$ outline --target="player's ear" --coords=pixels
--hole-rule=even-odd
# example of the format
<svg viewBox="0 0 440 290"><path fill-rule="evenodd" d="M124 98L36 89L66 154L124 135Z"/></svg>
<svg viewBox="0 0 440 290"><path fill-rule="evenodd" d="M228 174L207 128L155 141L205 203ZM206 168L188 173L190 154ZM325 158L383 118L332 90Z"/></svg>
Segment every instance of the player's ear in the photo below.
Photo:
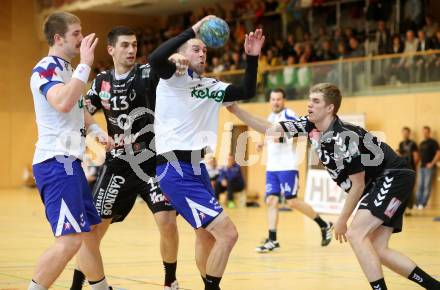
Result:
<svg viewBox="0 0 440 290"><path fill-rule="evenodd" d="M113 56L114 48L113 46L109 45L107 47L108 54L112 56Z"/></svg>
<svg viewBox="0 0 440 290"><path fill-rule="evenodd" d="M53 36L54 40L54 44L58 44L58 43L62 42L62 38L64 37L59 34L56 34Z"/></svg>
<svg viewBox="0 0 440 290"><path fill-rule="evenodd" d="M328 112L333 114L334 108L335 108L334 104L329 104L327 107Z"/></svg>

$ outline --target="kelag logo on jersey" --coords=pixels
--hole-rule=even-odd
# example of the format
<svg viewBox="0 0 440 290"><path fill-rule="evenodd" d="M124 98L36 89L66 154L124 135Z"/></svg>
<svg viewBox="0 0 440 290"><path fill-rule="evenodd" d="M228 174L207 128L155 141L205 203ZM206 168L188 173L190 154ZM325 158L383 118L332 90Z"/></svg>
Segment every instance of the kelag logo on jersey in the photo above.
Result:
<svg viewBox="0 0 440 290"><path fill-rule="evenodd" d="M211 92L210 92L209 88L202 89L198 89L195 87L194 87L191 93L191 97L202 99L209 98L207 99L212 99L217 102L222 103L225 95L225 90L215 90Z"/></svg>
<svg viewBox="0 0 440 290"><path fill-rule="evenodd" d="M104 81L102 81L101 85L101 89L99 93L99 97L101 98L101 102L104 108L108 110L110 109L110 105L109 101L111 96L110 92L111 88L111 86L110 82Z"/></svg>

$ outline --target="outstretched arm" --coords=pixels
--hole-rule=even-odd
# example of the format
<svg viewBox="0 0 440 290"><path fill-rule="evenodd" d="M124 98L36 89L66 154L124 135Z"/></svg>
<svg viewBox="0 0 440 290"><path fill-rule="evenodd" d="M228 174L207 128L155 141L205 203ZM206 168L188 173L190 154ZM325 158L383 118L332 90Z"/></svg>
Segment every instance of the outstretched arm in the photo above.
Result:
<svg viewBox="0 0 440 290"><path fill-rule="evenodd" d="M228 111L237 116L239 119L252 128L257 131L264 134L272 125L271 123L262 118L252 115L246 111L242 109L235 103L233 103L233 104L227 107Z"/></svg>

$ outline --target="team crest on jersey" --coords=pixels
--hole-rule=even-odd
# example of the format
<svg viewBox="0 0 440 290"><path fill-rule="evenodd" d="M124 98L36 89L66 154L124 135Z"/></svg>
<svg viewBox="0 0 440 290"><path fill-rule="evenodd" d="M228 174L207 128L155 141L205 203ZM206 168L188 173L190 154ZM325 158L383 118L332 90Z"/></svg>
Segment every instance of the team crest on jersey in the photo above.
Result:
<svg viewBox="0 0 440 290"><path fill-rule="evenodd" d="M101 89L99 93L99 97L101 98L101 102L104 108L108 110L110 109L110 105L109 101L111 96L110 89L111 91L111 86L110 82L106 81L102 81L101 85Z"/></svg>

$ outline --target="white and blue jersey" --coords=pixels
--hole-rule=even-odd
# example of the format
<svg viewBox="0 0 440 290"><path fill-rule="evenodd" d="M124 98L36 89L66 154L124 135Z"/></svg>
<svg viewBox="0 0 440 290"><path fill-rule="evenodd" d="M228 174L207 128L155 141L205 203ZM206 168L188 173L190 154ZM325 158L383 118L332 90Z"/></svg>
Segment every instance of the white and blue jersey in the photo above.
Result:
<svg viewBox="0 0 440 290"><path fill-rule="evenodd" d="M283 194L287 199L295 197L297 193L298 183L298 162L292 139L288 139L278 143L268 141L267 146L266 181L266 195L276 195ZM281 121L296 120L297 118L296 114L291 109L285 108L277 113L272 112L267 119L270 123L274 124Z"/></svg>
<svg viewBox="0 0 440 290"><path fill-rule="evenodd" d="M55 56L46 56L33 68L30 84L33 96L38 132L38 139L34 156L33 164L39 163L58 155L71 156L82 159L85 149L84 109L83 97L80 98L77 105L73 107L71 111L67 113L63 113L56 110L47 100L47 93L50 88L57 84L69 82L72 76L73 70L71 64L67 61Z"/></svg>
<svg viewBox="0 0 440 290"><path fill-rule="evenodd" d="M30 84L34 101L38 134L38 139L33 161L33 171L38 189L42 200L45 206L46 215L55 236L60 236L73 233L90 232L90 226L99 223L100 219L94 206L92 196L80 160L85 152L84 110L82 97L69 113L58 112L47 100L47 91L55 85L62 83L66 84L70 81L73 71L71 64L67 61L55 56L49 56L42 59L33 69Z"/></svg>
<svg viewBox="0 0 440 290"><path fill-rule="evenodd" d="M217 140L218 115L223 102L226 88L229 84L210 78L196 76L194 72L189 71L186 75L180 77L174 76L167 80L161 79L158 85L156 95L156 104L155 133L157 153L161 154L176 151L185 151L200 150L207 147L214 151ZM194 228L205 227L223 210L216 199L205 164L200 163L200 172L196 174L191 163L179 161L176 167L172 162L159 164L156 169L156 173L159 178L160 187L167 196L173 206Z"/></svg>
<svg viewBox="0 0 440 290"><path fill-rule="evenodd" d="M151 53L149 61L153 70L157 72L160 79L156 92L155 122L154 126L157 156L156 174L162 189L172 205L183 218L195 228L207 227L223 210L215 197L208 173L202 159L207 149L215 150L217 140L218 118L220 108L226 103L251 98L255 95L258 61L258 56L248 56L246 60L247 64L243 80L244 86L238 86L198 75L192 70L188 70L184 76L176 77L176 65L167 59L185 43L196 36L191 27L177 36L166 41Z"/></svg>

